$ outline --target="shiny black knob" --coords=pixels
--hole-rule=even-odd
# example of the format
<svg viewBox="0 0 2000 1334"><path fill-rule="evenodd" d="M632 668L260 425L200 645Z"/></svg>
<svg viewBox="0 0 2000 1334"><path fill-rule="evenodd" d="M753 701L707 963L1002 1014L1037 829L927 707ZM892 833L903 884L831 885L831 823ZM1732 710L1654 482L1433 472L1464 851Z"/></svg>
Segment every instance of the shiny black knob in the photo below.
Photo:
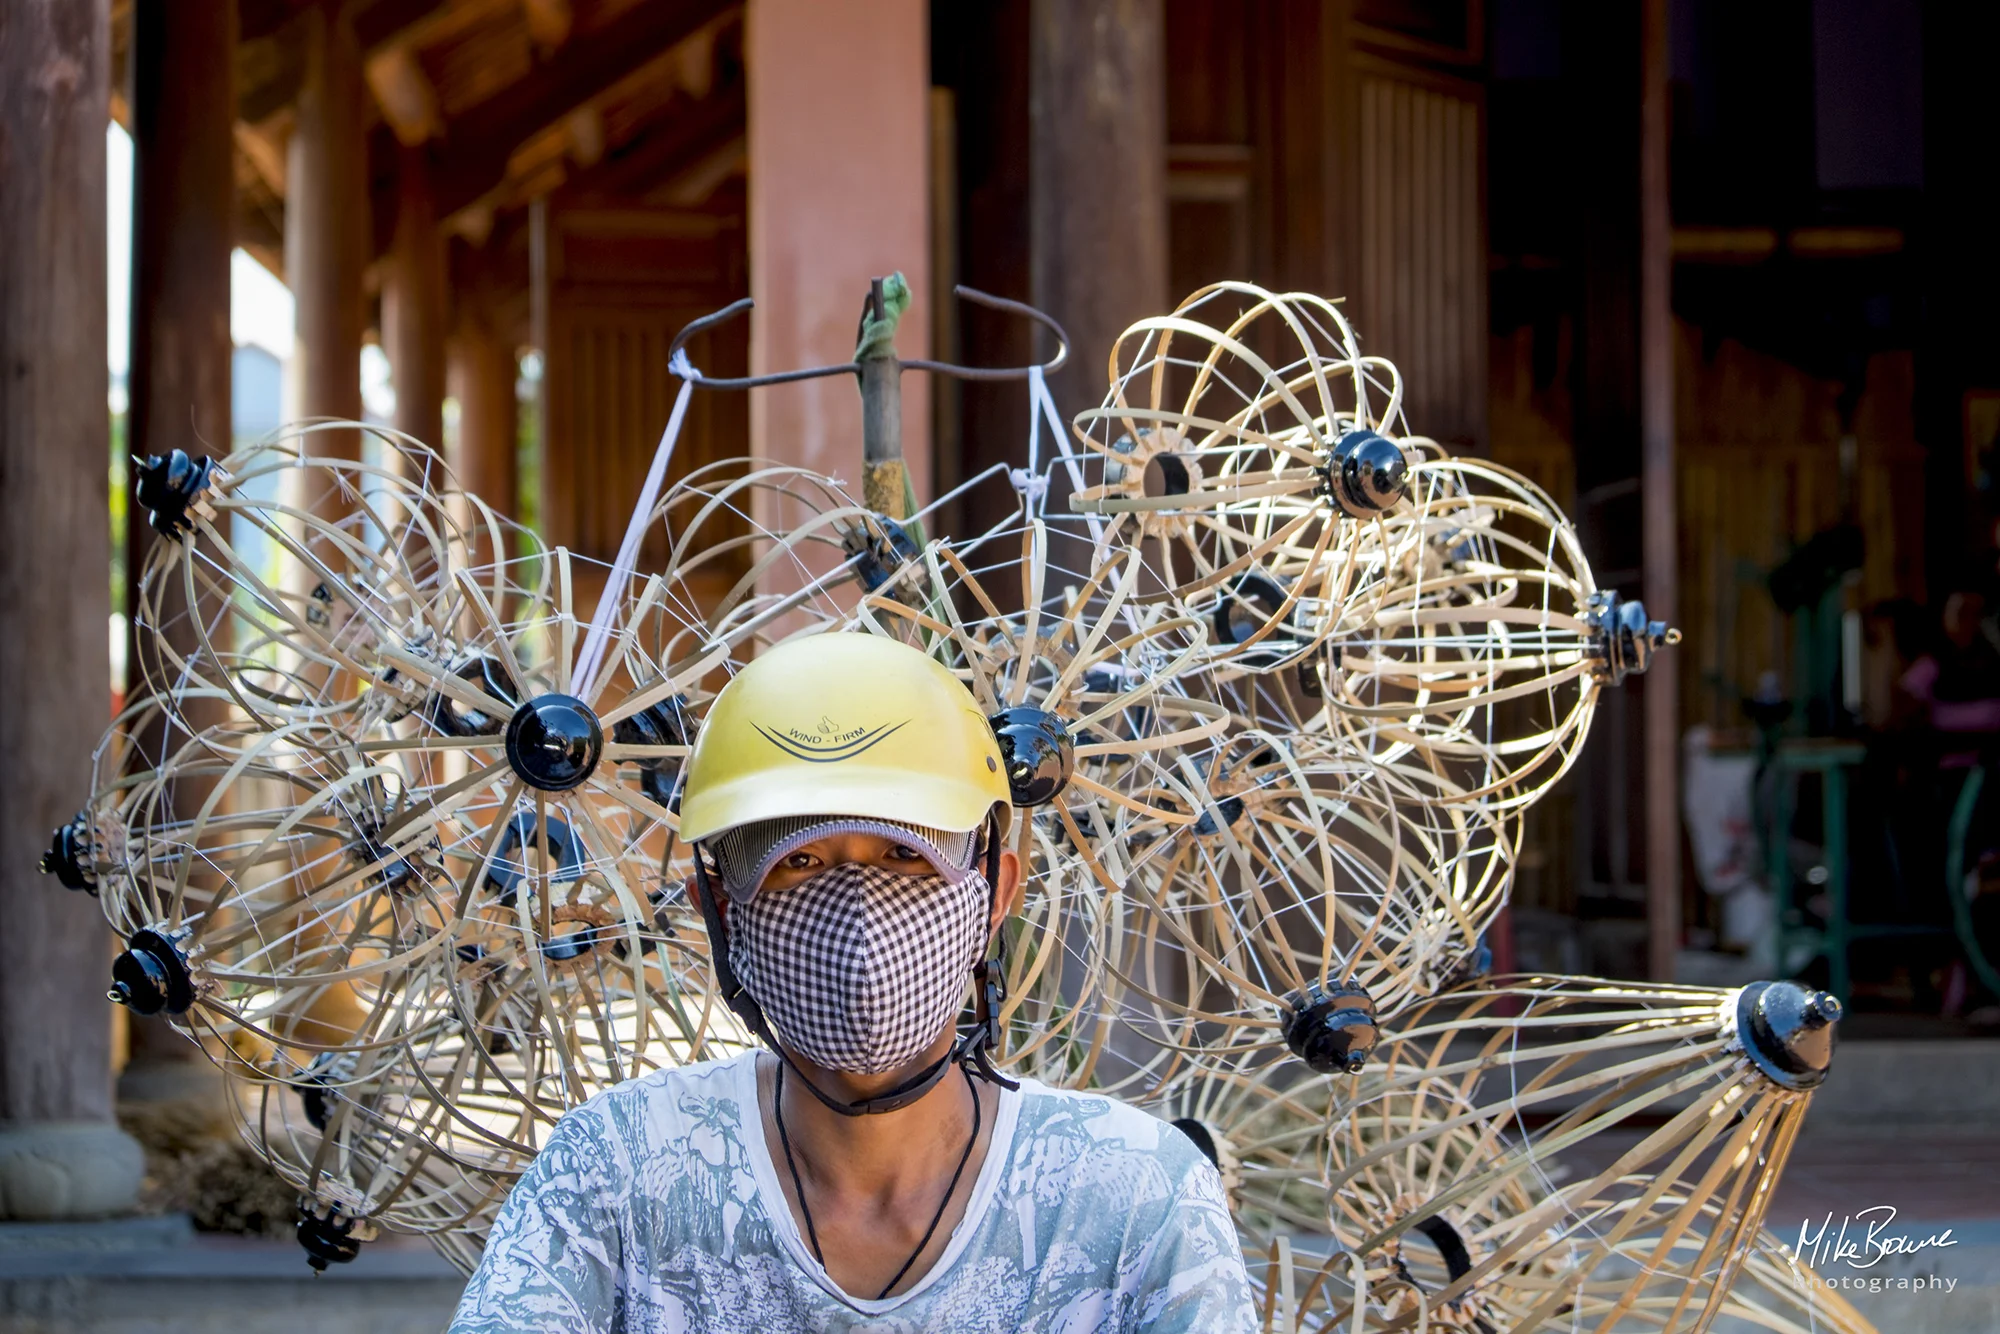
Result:
<svg viewBox="0 0 2000 1334"><path fill-rule="evenodd" d="M1288 1048L1317 1073L1360 1073L1378 1039L1375 1002L1365 988L1351 980L1322 986L1316 983L1289 998L1291 1006L1283 1021L1283 1034Z"/></svg>
<svg viewBox="0 0 2000 1334"><path fill-rule="evenodd" d="M49 849L40 857L39 868L43 874L53 874L66 889L97 893L90 829L87 813L80 813L72 821L54 831Z"/></svg>
<svg viewBox="0 0 2000 1334"><path fill-rule="evenodd" d="M528 701L515 713L506 730L505 747L510 765L524 782L542 792L560 792L575 788L592 774L603 752L604 732L594 712L578 698L550 693Z"/></svg>
<svg viewBox="0 0 2000 1334"><path fill-rule="evenodd" d="M353 1053L321 1052L315 1056L306 1069L293 1083L300 1095L303 1110L309 1122L316 1130L325 1131L344 1095L343 1086L354 1079L358 1066L358 1057Z"/></svg>
<svg viewBox="0 0 2000 1334"><path fill-rule="evenodd" d="M879 591L904 566L921 556L922 550L900 521L883 514L870 515L871 521L846 530L843 535L843 545L863 586L870 592Z"/></svg>
<svg viewBox="0 0 2000 1334"><path fill-rule="evenodd" d="M113 962L113 984L106 997L140 1015L151 1016L164 1012L176 1015L186 1013L193 1003L195 994L192 970L175 941L163 933L143 928L132 935L125 950Z"/></svg>
<svg viewBox="0 0 2000 1334"><path fill-rule="evenodd" d="M654 746L689 745L694 728L687 716L685 695L674 695L618 721L613 727L613 738L618 744Z"/></svg>
<svg viewBox="0 0 2000 1334"><path fill-rule="evenodd" d="M1019 809L1043 805L1055 799L1067 785L1074 771L1074 741L1065 720L1051 712L1024 706L1006 708L989 718L1001 752L1001 760L1010 788L1012 804Z"/></svg>
<svg viewBox="0 0 2000 1334"><path fill-rule="evenodd" d="M149 512L149 522L158 534L176 540L189 530L188 509L209 485L214 465L209 457L190 458L183 450L175 449L167 456L150 456L138 466L134 492L140 505Z"/></svg>
<svg viewBox="0 0 2000 1334"><path fill-rule="evenodd" d="M1445 974L1445 985L1457 985L1483 978L1493 971L1493 954L1482 938L1469 953L1458 960Z"/></svg>
<svg viewBox="0 0 2000 1334"><path fill-rule="evenodd" d="M308 1257L308 1263L315 1271L324 1272L330 1264L352 1262L358 1255L362 1241L353 1237L354 1222L331 1212L322 1217L308 1210L302 1210L296 1229L296 1237Z"/></svg>
<svg viewBox="0 0 2000 1334"><path fill-rule="evenodd" d="M1401 448L1377 431L1361 428L1348 432L1336 441L1324 470L1325 482L1323 489L1343 512L1354 518L1368 518L1393 506L1403 497L1407 486L1408 462Z"/></svg>
<svg viewBox="0 0 2000 1334"><path fill-rule="evenodd" d="M1832 1058L1834 1027L1845 1012L1837 998L1790 981L1752 983L1744 988L1737 999L1737 1035L1751 1061L1782 1087L1798 1090L1812 1089L1824 1081Z"/></svg>
<svg viewBox="0 0 2000 1334"><path fill-rule="evenodd" d="M1614 589L1591 593L1583 620L1591 627L1590 646L1595 674L1607 684L1617 685L1626 675L1646 672L1656 650L1679 641L1679 632L1658 621L1651 620L1642 601L1621 599Z"/></svg>

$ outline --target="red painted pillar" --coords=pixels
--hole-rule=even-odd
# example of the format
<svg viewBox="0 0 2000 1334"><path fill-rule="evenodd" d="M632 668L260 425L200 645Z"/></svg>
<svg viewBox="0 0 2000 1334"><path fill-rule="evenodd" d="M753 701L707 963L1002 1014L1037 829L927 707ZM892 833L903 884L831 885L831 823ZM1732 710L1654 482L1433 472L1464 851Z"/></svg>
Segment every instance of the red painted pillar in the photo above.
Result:
<svg viewBox="0 0 2000 1334"><path fill-rule="evenodd" d="M752 297L751 361L753 374L841 361L853 356L857 322L871 277L903 271L916 298L900 327L897 347L904 358L930 356L928 173L929 56L927 6L920 0L749 0L745 21L750 177L749 255ZM751 454L836 474L860 492L861 407L854 381L837 378L755 392L751 404ZM931 494L929 383L924 374L902 378L902 430L906 461L920 504Z"/></svg>

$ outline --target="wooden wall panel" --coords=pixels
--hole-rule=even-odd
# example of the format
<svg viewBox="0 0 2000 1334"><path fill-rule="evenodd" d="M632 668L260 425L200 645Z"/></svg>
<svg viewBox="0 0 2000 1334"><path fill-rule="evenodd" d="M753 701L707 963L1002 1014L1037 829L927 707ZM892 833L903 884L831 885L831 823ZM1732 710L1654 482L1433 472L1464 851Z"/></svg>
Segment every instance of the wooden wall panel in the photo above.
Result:
<svg viewBox="0 0 2000 1334"><path fill-rule="evenodd" d="M1565 318L1554 330L1539 334L1534 326L1524 326L1508 334L1488 338L1489 393L1488 418L1491 458L1523 474L1545 489L1564 511L1574 517L1576 501L1575 456L1571 440L1573 416L1567 375L1560 370L1567 364L1574 325ZM1533 370L1535 337L1553 337L1558 344L1555 359L1558 370L1546 384L1538 384Z"/></svg>
<svg viewBox="0 0 2000 1334"><path fill-rule="evenodd" d="M1778 613L1766 590L1764 574L1813 534L1842 520L1846 505L1839 468L1839 383L1813 377L1777 359L1729 341L1704 356L1695 331L1683 325L1678 342L1679 504L1684 722L1742 727L1739 701L1768 669L1790 686L1795 644L1789 620ZM1863 610L1889 599L1922 597L1924 499L1920 482L1923 455L1911 430L1912 360L1907 352L1873 357L1854 419L1858 459L1853 518L1864 532L1864 565L1849 604ZM1864 674L1864 712L1878 713L1889 673L1871 662ZM1884 640L1871 653L1886 659L1891 646Z"/></svg>
<svg viewBox="0 0 2000 1334"><path fill-rule="evenodd" d="M1763 583L1768 570L1813 534L1842 519L1845 504L1839 470L1840 385L1729 340L1705 350L1698 328L1682 324L1677 331L1678 528L1681 554L1682 708L1686 725L1742 726L1739 701L1768 669L1789 683L1795 644L1789 623L1774 607ZM1853 418L1859 462L1854 514L1865 535L1865 562L1852 604L1864 610L1892 598L1922 599L1924 587L1922 453L1913 433L1910 406L1914 384L1909 353L1873 357ZM1530 371L1532 329L1490 339L1492 457L1532 477L1575 515L1571 406L1567 394L1571 331L1566 320L1557 331L1556 376L1538 388ZM1890 673L1886 640L1869 647L1864 705L1879 713Z"/></svg>
<svg viewBox="0 0 2000 1334"><path fill-rule="evenodd" d="M1168 285L1170 299L1176 303L1207 284L1226 279L1272 282L1253 262L1254 239L1266 219L1252 207L1252 181L1260 155L1252 140L1252 99L1265 93L1258 76L1264 52L1256 7L1219 4L1214 0L1165 0L1164 15L1165 62L1169 72L1167 106Z"/></svg>
<svg viewBox="0 0 2000 1334"><path fill-rule="evenodd" d="M713 308L610 306L557 301L551 311L549 476L544 480L549 509L545 524L547 539L598 561L613 560L681 383L668 372L668 346L680 327ZM741 393L696 391L669 469L668 485L707 463L743 454L747 438L746 400ZM739 321L691 342L690 355L706 374L743 375L747 366L747 324ZM647 535L640 568L656 568L666 557L666 535L656 530Z"/></svg>
<svg viewBox="0 0 2000 1334"><path fill-rule="evenodd" d="M553 223L546 474L542 480L544 538L594 560L610 563L616 554L680 384L667 368L670 341L685 324L746 294L740 218L637 208L570 208L556 212ZM710 462L742 455L747 447L747 402L740 392L696 392L669 470L668 485ZM736 320L689 344L694 365L711 376L747 373L748 320ZM657 569L667 555L666 535L648 532L639 569Z"/></svg>
<svg viewBox="0 0 2000 1334"><path fill-rule="evenodd" d="M1469 56L1347 18L1348 5L1297 0L1168 0L1170 277L1176 297L1219 278L1241 277L1283 290L1302 289L1344 299L1366 348L1394 358L1409 378L1412 429L1460 447L1486 444L1487 275L1483 196L1483 93L1458 72ZM1439 5L1442 28L1463 34L1478 31L1477 7Z"/></svg>
<svg viewBox="0 0 2000 1334"><path fill-rule="evenodd" d="M1393 359L1405 375L1409 418L1413 431L1452 445L1482 447L1486 439L1487 279L1482 198L1482 108L1476 88L1451 80L1403 75L1384 62L1358 57L1357 175L1350 186L1358 196L1359 284L1350 312L1367 349Z"/></svg>

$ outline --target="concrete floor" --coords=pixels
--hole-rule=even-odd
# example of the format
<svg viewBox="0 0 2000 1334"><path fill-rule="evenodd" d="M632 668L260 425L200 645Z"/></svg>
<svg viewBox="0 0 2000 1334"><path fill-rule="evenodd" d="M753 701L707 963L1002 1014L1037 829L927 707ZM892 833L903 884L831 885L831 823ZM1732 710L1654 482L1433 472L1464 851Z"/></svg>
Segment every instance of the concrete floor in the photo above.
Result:
<svg viewBox="0 0 2000 1334"><path fill-rule="evenodd" d="M1836 1059L1835 1075L1817 1100L1776 1195L1766 1225L1787 1243L1796 1243L1801 1224L1851 1217L1878 1204L1896 1208L1895 1233L1925 1237L1950 1227L1952 1244L1911 1258L1893 1257L1863 1274L1893 1278L1936 1273L1956 1281L1951 1292L1843 1291L1883 1334L2000 1334L2000 1042L1879 1040L1848 1044ZM345 1334L437 1334L447 1323L461 1285L458 1274L421 1241L390 1237L367 1245L358 1261L315 1278L293 1243L192 1236L176 1221L155 1219L84 1225L0 1225L0 1329L13 1334ZM1595 1137L1565 1161L1572 1171L1611 1161L1641 1132Z"/></svg>
<svg viewBox="0 0 2000 1334"><path fill-rule="evenodd" d="M1913 1256L1889 1256L1864 1269L1821 1262L1818 1272L1843 1279L1842 1294L1885 1334L2000 1334L2000 1040L1938 1040L1928 1028L1893 1037L1878 1029L1867 1039L1843 1043L1778 1186L1765 1226L1789 1245L1798 1246L1803 1225L1811 1235L1830 1220L1829 1237L1851 1218L1849 1237L1859 1239L1874 1218L1884 1234L1916 1239L1947 1234L1949 1243ZM1562 1160L1572 1172L1608 1165L1644 1132L1635 1131L1595 1136ZM1951 1290L1855 1290L1849 1283L1922 1277L1952 1280ZM1861 1212L1881 1206L1895 1209L1893 1221Z"/></svg>
<svg viewBox="0 0 2000 1334"><path fill-rule="evenodd" d="M315 1276L299 1247L289 1242L197 1235L186 1232L183 1220L154 1219L78 1225L0 1225L0 1329L13 1334L352 1334L438 1334L448 1323L463 1281L425 1242L395 1237L365 1246L358 1260Z"/></svg>

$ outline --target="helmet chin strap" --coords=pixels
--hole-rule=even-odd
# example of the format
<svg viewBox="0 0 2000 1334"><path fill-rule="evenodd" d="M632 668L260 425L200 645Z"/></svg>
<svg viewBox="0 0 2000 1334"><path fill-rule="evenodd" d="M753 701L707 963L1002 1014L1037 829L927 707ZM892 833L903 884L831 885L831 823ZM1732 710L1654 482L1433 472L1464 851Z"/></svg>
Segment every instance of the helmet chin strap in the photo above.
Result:
<svg viewBox="0 0 2000 1334"><path fill-rule="evenodd" d="M1004 969L1004 936L994 930L992 951L972 969L975 986L975 1027L958 1038L944 1055L911 1078L880 1095L853 1102L842 1101L823 1091L778 1042L757 1001L740 982L729 960L727 926L716 899L716 886L708 873L704 855L696 847L694 859L701 911L710 941L712 965L725 1003L827 1109L844 1116L855 1117L893 1112L913 1104L935 1087L956 1064L1010 1092L1019 1088L1019 1083L1004 1076L993 1066L990 1053L999 1047L999 1010L1005 998ZM997 819L989 814L986 835L986 878L989 890L989 922L996 902L1001 838Z"/></svg>

